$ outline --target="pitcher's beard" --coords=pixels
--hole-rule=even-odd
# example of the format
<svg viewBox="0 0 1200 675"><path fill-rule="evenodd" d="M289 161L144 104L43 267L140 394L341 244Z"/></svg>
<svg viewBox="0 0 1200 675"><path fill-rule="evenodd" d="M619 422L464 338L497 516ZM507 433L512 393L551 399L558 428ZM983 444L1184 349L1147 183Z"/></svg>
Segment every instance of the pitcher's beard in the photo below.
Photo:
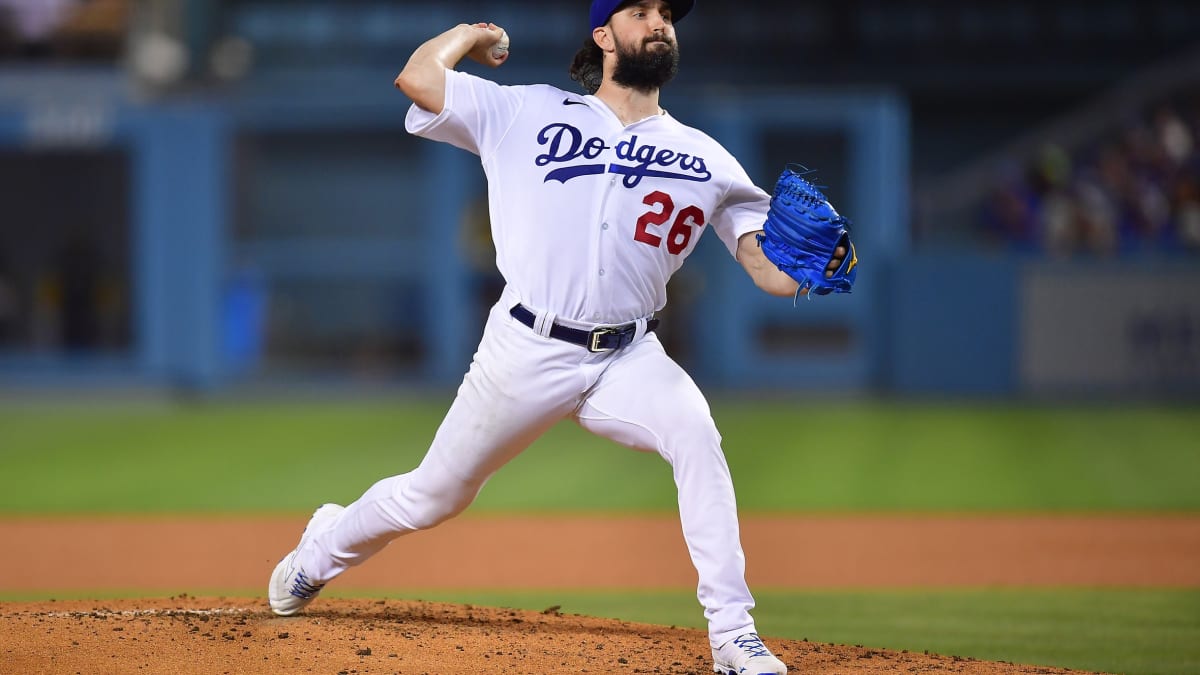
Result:
<svg viewBox="0 0 1200 675"><path fill-rule="evenodd" d="M645 41L639 48L628 48L620 43L616 42L616 51L617 59L612 78L615 83L641 92L646 93L659 89L677 74L679 62L679 52L677 44L673 41L664 40L670 49L651 47L653 39Z"/></svg>

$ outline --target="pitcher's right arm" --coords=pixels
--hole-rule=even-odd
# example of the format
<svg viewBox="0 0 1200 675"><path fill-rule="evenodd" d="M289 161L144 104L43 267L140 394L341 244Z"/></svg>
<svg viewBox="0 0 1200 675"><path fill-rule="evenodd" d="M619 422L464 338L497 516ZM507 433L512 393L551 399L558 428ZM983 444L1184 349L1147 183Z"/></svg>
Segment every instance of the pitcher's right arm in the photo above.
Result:
<svg viewBox="0 0 1200 675"><path fill-rule="evenodd" d="M445 104L445 70L453 68L466 56L482 64L497 67L507 60L507 51L498 58L492 55L491 47L499 42L505 31L494 24L474 24L461 24L429 40L416 49L404 68L394 81L395 86L405 93L416 105L435 114L440 114Z"/></svg>

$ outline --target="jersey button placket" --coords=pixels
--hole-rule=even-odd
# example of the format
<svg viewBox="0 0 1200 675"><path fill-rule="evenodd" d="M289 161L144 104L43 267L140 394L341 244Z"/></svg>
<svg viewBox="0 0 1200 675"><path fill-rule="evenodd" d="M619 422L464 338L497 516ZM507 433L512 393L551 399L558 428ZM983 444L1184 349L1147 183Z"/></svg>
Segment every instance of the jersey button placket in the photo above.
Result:
<svg viewBox="0 0 1200 675"><path fill-rule="evenodd" d="M600 285L605 275L605 260L609 255L608 247L615 245L611 238L605 236L611 228L610 218L602 216L600 227L595 240L596 244L595 253L595 268L596 274L591 278L595 281L589 284L589 296L596 306L608 306L611 302L608 289ZM610 174L601 204L602 213L606 208L614 190L618 189L616 185L618 177ZM609 147L614 147L622 135L619 134L608 142ZM593 312L592 317L593 322L600 322L601 312Z"/></svg>
<svg viewBox="0 0 1200 675"><path fill-rule="evenodd" d="M606 272L606 259L613 253L609 250L616 244L608 235L610 228L610 218L602 218L600 228L597 236L598 242L597 252L598 252L595 271L595 278L598 282L596 298L604 305L611 303L610 289L604 283Z"/></svg>

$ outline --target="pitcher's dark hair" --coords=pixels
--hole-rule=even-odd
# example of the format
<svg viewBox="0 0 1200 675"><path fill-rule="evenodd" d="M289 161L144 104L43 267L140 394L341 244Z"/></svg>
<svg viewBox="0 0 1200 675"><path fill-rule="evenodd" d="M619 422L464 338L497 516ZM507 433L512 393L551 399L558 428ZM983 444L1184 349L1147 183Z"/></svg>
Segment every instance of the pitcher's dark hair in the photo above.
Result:
<svg viewBox="0 0 1200 675"><path fill-rule="evenodd" d="M603 74L603 53L590 34L585 40L583 45L575 55L569 69L571 79L579 83L588 94L595 94L602 82Z"/></svg>

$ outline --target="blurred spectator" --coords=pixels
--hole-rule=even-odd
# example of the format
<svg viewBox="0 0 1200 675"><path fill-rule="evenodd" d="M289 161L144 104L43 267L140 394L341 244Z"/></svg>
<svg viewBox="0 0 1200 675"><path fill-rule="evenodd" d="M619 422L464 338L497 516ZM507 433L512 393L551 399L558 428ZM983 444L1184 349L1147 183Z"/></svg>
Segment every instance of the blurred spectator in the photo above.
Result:
<svg viewBox="0 0 1200 675"><path fill-rule="evenodd" d="M121 53L129 18L131 0L0 0L0 56L14 56L24 59L88 59L115 60Z"/></svg>
<svg viewBox="0 0 1200 675"><path fill-rule="evenodd" d="M983 217L985 233L990 244L1008 245L1023 251L1037 250L1041 247L1036 242L1038 232L1033 220L1037 207L1035 193L1021 176L1015 175L1018 169L1010 169L1010 174L999 188L993 191L985 208Z"/></svg>
<svg viewBox="0 0 1200 675"><path fill-rule="evenodd" d="M1041 252L1056 256L1087 255L1105 256L1143 252L1200 251L1200 151L1195 140L1200 130L1200 100L1188 104L1170 103L1153 107L1087 148L1066 149L1049 142L1020 175L1011 170L1000 180L984 207L981 224L990 241L1017 250Z"/></svg>
<svg viewBox="0 0 1200 675"><path fill-rule="evenodd" d="M52 52L52 42L57 30L65 21L71 9L78 4L79 0L0 0L0 19L10 40L15 43L15 50L18 55L28 57L49 56Z"/></svg>
<svg viewBox="0 0 1200 675"><path fill-rule="evenodd" d="M1173 211L1176 215L1181 244L1192 250L1200 251L1200 181L1197 177L1197 173L1193 171L1182 179L1176 187L1172 205Z"/></svg>

